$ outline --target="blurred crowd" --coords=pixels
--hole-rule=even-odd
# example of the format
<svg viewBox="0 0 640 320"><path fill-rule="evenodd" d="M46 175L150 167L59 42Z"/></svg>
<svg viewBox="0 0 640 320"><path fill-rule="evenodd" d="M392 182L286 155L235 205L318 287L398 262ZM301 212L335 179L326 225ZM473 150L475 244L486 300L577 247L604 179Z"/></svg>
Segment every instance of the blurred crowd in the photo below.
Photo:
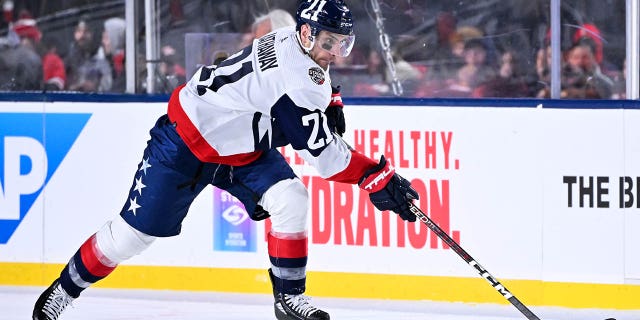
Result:
<svg viewBox="0 0 640 320"><path fill-rule="evenodd" d="M29 11L22 10L15 21L10 21L7 35L2 42L0 52L0 90L23 91L35 90L56 91L62 90L88 92L124 92L124 40L125 24L124 19L116 17L105 20L98 25L82 16L71 31L73 35L73 41L69 43L62 43L39 28L37 22ZM64 56L60 55L62 46L66 46Z"/></svg>
<svg viewBox="0 0 640 320"><path fill-rule="evenodd" d="M550 69L551 61L550 34L548 30L548 0L513 0L507 5L497 0L452 3L444 0L427 3L405 0L378 0L385 20L384 30L391 40L390 54L393 58L395 74L388 67L379 34L370 0L347 0L351 3L356 21L356 45L350 57L338 59L330 70L333 82L342 85L344 96L393 96L392 81L399 81L406 97L550 97ZM124 1L114 1L121 7L111 16L96 17L89 12L76 16L63 30L69 37L60 37L60 31L48 33L41 25L50 22L56 13L33 9L42 1L2 0L4 33L0 41L0 91L36 90L122 93L125 89L125 38ZM169 0L159 2L161 32L160 59L156 62L156 92L166 93L187 80L192 64L211 63L225 55L209 53L209 61L191 62L185 51L185 34L239 34L234 50L277 27L293 24L297 0L271 0L261 1L239 0ZM594 23L588 14L575 13L589 6L580 3L593 2L592 11L603 3L611 8L624 8L624 0L566 1L566 7L573 10L569 18L563 16L561 86L562 98L589 99L624 99L625 77L624 57L613 53L623 51L616 30L624 29L624 12L612 11L617 18L605 23ZM139 53L138 89L145 90L145 57ZM78 6L91 7L91 1L79 1ZM140 44L145 44L141 30L137 37Z"/></svg>
<svg viewBox="0 0 640 320"><path fill-rule="evenodd" d="M548 26L549 1L528 1L512 0L505 2L484 0L466 4L467 12L460 11L459 3L439 6L432 5L421 7L410 1L381 1L381 7L387 7L389 30L400 30L391 48L396 70L395 75L404 88L404 96L424 98L443 97L464 98L550 98L551 36ZM561 98L580 99L624 99L626 74L624 56L613 54L625 48L620 43L624 38L624 10L614 10L624 5L624 1L602 1L590 7L592 12L604 7L611 17L604 32L584 11L592 1L564 1L561 56ZM345 95L362 96L390 96L394 94L391 83L394 76L385 63L380 45L373 39L332 70L334 81L352 83ZM425 11L429 11L430 18L425 18Z"/></svg>
<svg viewBox="0 0 640 320"><path fill-rule="evenodd" d="M16 7L21 1L5 0L3 4L3 23L6 28L6 33L0 40L0 91L61 91L103 93L125 93L125 35L126 23L124 19L124 2L122 2L119 14L111 17L97 18L89 13L73 16L73 21L67 26L49 34L47 29L40 27L38 20L28 8ZM186 80L182 61L178 61L176 49L169 45L161 47L161 59L157 62L158 82L159 92L168 92ZM145 59L140 53L138 57L140 86L143 86Z"/></svg>

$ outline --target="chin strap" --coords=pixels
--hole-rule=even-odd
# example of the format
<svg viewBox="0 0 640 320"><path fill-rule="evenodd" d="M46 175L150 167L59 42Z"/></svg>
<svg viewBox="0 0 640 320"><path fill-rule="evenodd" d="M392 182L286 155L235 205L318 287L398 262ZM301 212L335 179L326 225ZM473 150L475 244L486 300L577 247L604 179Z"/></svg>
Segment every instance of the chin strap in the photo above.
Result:
<svg viewBox="0 0 640 320"><path fill-rule="evenodd" d="M302 41L300 36L300 32L296 32L296 37L301 47L306 54L309 54L313 47L315 42L315 38L314 36L310 36L308 39L312 42L311 43L309 47L305 47Z"/></svg>

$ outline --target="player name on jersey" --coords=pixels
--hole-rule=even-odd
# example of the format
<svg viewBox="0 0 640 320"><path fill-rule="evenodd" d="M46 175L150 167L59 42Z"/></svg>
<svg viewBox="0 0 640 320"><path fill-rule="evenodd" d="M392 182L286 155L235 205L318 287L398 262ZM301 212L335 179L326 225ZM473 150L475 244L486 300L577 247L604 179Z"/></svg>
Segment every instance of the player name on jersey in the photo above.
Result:
<svg viewBox="0 0 640 320"><path fill-rule="evenodd" d="M260 69L263 72L271 68L278 67L276 54L274 45L276 33L272 33L266 35L258 40L258 48L257 46L258 54L258 61Z"/></svg>

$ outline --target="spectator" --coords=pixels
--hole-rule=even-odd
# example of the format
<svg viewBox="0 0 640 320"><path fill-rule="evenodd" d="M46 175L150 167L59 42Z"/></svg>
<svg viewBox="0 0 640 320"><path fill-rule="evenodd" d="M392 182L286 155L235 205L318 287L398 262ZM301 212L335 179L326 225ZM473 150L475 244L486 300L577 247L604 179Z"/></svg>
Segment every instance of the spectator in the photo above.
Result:
<svg viewBox="0 0 640 320"><path fill-rule="evenodd" d="M112 72L113 83L111 89L112 92L124 92L125 88L125 74L124 70L125 46L125 29L126 25L125 20L119 17L113 17L104 21L104 28L102 36L102 44L101 49L105 58L109 64Z"/></svg>
<svg viewBox="0 0 640 320"><path fill-rule="evenodd" d="M252 25L253 38L258 38L274 30L282 27L295 25L295 21L292 15L286 11L281 9L275 9L264 15L257 17Z"/></svg>
<svg viewBox="0 0 640 320"><path fill-rule="evenodd" d="M366 71L364 74L354 75L352 79L353 87L353 94L356 96L378 96L389 95L391 91L391 88L387 81L387 77L388 75L385 69L385 65L380 53L375 48L371 48L367 55Z"/></svg>
<svg viewBox="0 0 640 320"><path fill-rule="evenodd" d="M170 18L169 25L173 28L180 27L187 23L187 19L185 19L184 11L183 6L182 0L169 0L169 10Z"/></svg>
<svg viewBox="0 0 640 320"><path fill-rule="evenodd" d="M57 44L53 38L49 37L44 37L43 42L45 51L42 59L44 88L45 91L59 91L64 90L66 81L66 74L64 62L58 54L57 49L58 49Z"/></svg>
<svg viewBox="0 0 640 320"><path fill-rule="evenodd" d="M333 64L330 70L331 80L334 86L341 86L340 92L342 96L353 96L356 85L355 79L362 77L366 74L366 60L365 53L363 53L361 48L354 46L350 55L346 57L336 56Z"/></svg>
<svg viewBox="0 0 640 320"><path fill-rule="evenodd" d="M37 25L36 20L32 16L30 12L23 10L20 14L18 19L12 27L13 31L21 38L31 39L34 43L39 43L42 37L42 34Z"/></svg>
<svg viewBox="0 0 640 320"><path fill-rule="evenodd" d="M562 74L562 93L561 97L566 98L585 99L609 99L611 96L614 82L602 73L596 59L596 47L594 42L589 38L582 38L567 52L566 62Z"/></svg>
<svg viewBox="0 0 640 320"><path fill-rule="evenodd" d="M161 48L161 60L158 66L158 73L156 79L156 93L169 93L171 92L180 85L186 83L186 70L178 61L175 48L167 45Z"/></svg>
<svg viewBox="0 0 640 320"><path fill-rule="evenodd" d="M550 79L551 57L552 51L550 45L546 45L542 48L538 49L536 56L536 72L537 82L533 86L533 90L537 98L543 98L549 96L550 88Z"/></svg>
<svg viewBox="0 0 640 320"><path fill-rule="evenodd" d="M457 28L455 33L451 34L449 40L451 51L454 56L459 58L464 62L464 57L465 47L468 41L473 40L477 42L476 40L481 39L484 35L482 31L475 27L466 26L462 26ZM465 63L462 61L461 65Z"/></svg>
<svg viewBox="0 0 640 320"><path fill-rule="evenodd" d="M4 29L5 28L9 26L13 21L13 17L14 3L12 0L6 0L2 2L2 14L3 18L0 23L0 28Z"/></svg>
<svg viewBox="0 0 640 320"><path fill-rule="evenodd" d="M589 23L584 23L580 25L578 30L574 33L572 41L573 44L583 41L587 38L593 50L596 62L600 68L601 72L609 77L613 77L618 70L618 66L607 59L604 54L604 39L600 30L595 24Z"/></svg>
<svg viewBox="0 0 640 320"><path fill-rule="evenodd" d="M461 87L458 83L459 72L465 64L465 43L471 40L475 41L483 36L483 32L474 27L464 26L455 28L455 32L450 30L456 26L455 16L445 13L438 17L437 24L437 28L439 40L439 45L434 54L433 59L429 64L429 68L426 73L425 80L417 89L414 96L419 97L465 97L471 94L471 88L465 86Z"/></svg>
<svg viewBox="0 0 640 320"><path fill-rule="evenodd" d="M421 81L424 75L418 68L406 60L405 55L408 47L412 40L412 37L405 37L404 39L398 40L394 50L392 48L392 56L395 66L397 79L402 82L403 87L414 87L410 90L415 91L415 86ZM386 74L385 78L389 81L392 81L392 75L385 61L385 70Z"/></svg>
<svg viewBox="0 0 640 320"><path fill-rule="evenodd" d="M529 96L529 90L527 85L525 73L516 52L513 50L505 50L502 54L500 60L500 67L497 76L482 84L475 89L472 94L473 97L508 97L517 98Z"/></svg>
<svg viewBox="0 0 640 320"><path fill-rule="evenodd" d="M463 55L465 63L458 71L456 79L450 81L447 89L439 93L444 96L455 97L467 97L471 96L473 90L481 84L491 79L495 76L495 72L487 63L487 50L485 44L482 39L469 39L465 44Z"/></svg>
<svg viewBox="0 0 640 320"><path fill-rule="evenodd" d="M578 30L574 33L572 43L576 44L576 43L580 42L582 38L587 38L591 39L594 47L594 57L597 63L600 65L603 63L604 56L603 51L603 44L600 30L593 24L589 23L585 23L580 26Z"/></svg>
<svg viewBox="0 0 640 320"><path fill-rule="evenodd" d="M111 90L112 84L112 73L110 65L107 61L103 51L99 50L101 45L101 39L97 39L96 35L101 34L96 27L91 26L86 18L81 18L76 26L74 30L74 39L70 46L65 62L67 69L68 89L72 91L93 92L107 92Z"/></svg>
<svg viewBox="0 0 640 320"><path fill-rule="evenodd" d="M15 22L10 31L10 39L0 54L0 88L7 90L23 91L24 90L40 90L42 87L42 61L37 49L42 35L35 21L28 12L24 11L20 13L19 20Z"/></svg>
<svg viewBox="0 0 640 320"><path fill-rule="evenodd" d="M614 84L612 96L611 98L614 99L626 99L626 90L627 68L627 61L625 57L622 70L615 79Z"/></svg>
<svg viewBox="0 0 640 320"><path fill-rule="evenodd" d="M265 14L263 14L256 17L250 27L250 31L244 34L241 42L240 47L244 47L250 44L254 39L259 38L274 30L282 27L295 25L295 21L292 15L287 11L280 9L274 9Z"/></svg>
<svg viewBox="0 0 640 320"><path fill-rule="evenodd" d="M438 43L435 48L426 47L433 52L429 59L429 68L426 76L428 81L432 81L443 82L449 79L453 79L457 70L463 65L462 52L464 44L464 37L467 36L463 34L464 28L456 32L456 18L450 12L443 12L438 15L436 23L436 27ZM483 35L477 29L473 29L477 38ZM453 51L455 46L456 52Z"/></svg>

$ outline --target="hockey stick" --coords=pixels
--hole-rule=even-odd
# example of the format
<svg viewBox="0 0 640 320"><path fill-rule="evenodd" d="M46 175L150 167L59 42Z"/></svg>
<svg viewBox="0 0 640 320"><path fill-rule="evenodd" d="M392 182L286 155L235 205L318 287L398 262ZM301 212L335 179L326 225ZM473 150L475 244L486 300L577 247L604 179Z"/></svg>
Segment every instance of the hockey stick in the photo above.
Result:
<svg viewBox="0 0 640 320"><path fill-rule="evenodd" d="M503 285L467 253L463 248L436 224L420 209L411 202L409 204L409 208L413 214L439 237L443 241L451 248L466 262L470 265L478 272L480 276L487 280L491 286L495 289L513 305L529 320L541 320L518 299ZM339 135L334 133L333 136L346 145L348 149L353 150L355 149Z"/></svg>
<svg viewBox="0 0 640 320"><path fill-rule="evenodd" d="M517 309L529 320L539 320L541 319L537 316L516 297L503 285L467 253L463 248L435 223L419 208L410 202L409 204L409 208L413 214L439 237L443 241L451 248L466 262L476 270L479 274L484 279ZM340 135L333 133L333 135L337 141L344 143L349 150L356 151L353 147L343 139ZM608 318L604 320L617 320L614 318Z"/></svg>
<svg viewBox="0 0 640 320"><path fill-rule="evenodd" d="M467 253L463 248L436 224L420 209L412 203L410 203L409 208L416 216L416 217L428 227L443 241L465 261L477 271L481 277L488 281L491 286L495 289L514 306L529 320L541 320L529 309L503 285Z"/></svg>

